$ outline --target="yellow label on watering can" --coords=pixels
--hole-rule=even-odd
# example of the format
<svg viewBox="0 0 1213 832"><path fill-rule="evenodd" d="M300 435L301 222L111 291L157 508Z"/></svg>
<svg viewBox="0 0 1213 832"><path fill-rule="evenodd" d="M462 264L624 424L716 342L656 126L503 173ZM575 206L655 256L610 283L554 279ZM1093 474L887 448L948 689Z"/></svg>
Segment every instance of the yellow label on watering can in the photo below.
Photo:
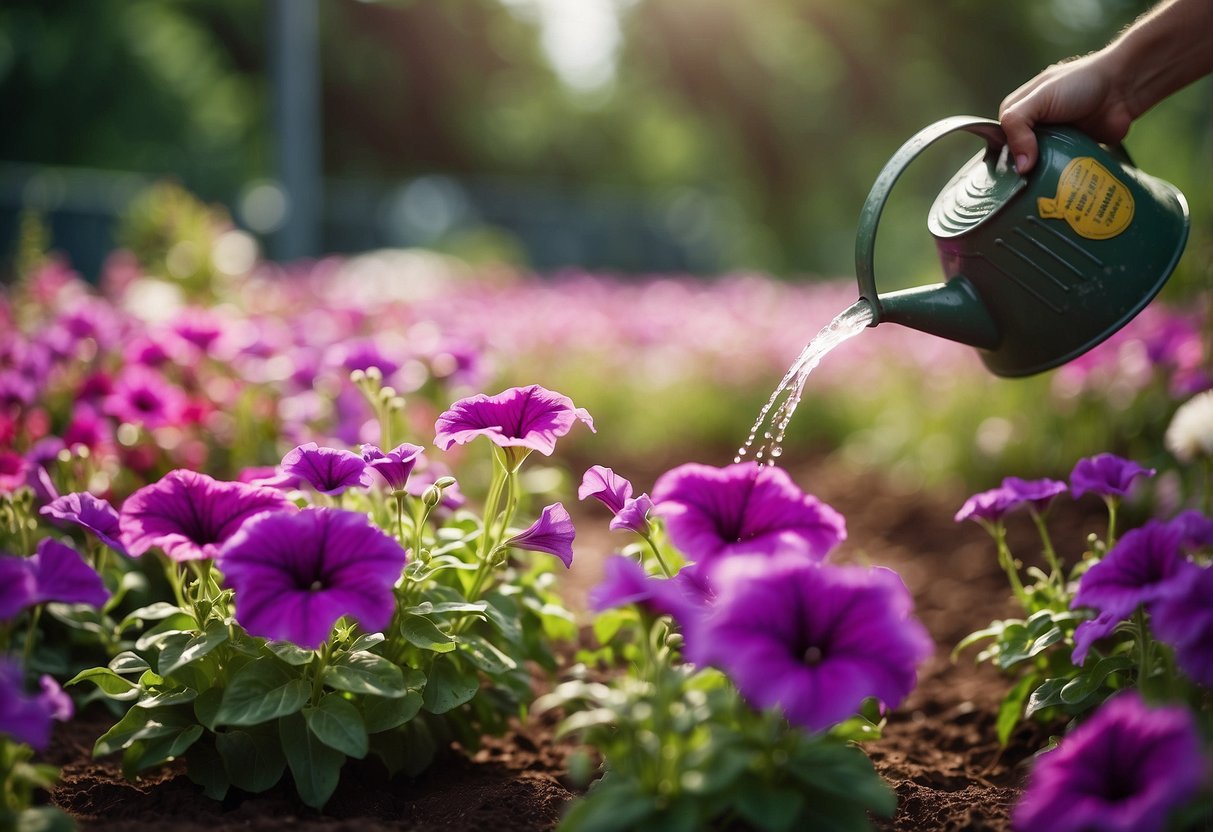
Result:
<svg viewBox="0 0 1213 832"><path fill-rule="evenodd" d="M1114 177L1109 170L1092 157L1076 157L1069 162L1060 175L1055 198L1039 198L1036 203L1040 217L1047 219L1064 219L1075 232L1084 238L1097 240L1115 237L1127 228L1133 218L1134 204L1132 195L1124 184Z"/></svg>

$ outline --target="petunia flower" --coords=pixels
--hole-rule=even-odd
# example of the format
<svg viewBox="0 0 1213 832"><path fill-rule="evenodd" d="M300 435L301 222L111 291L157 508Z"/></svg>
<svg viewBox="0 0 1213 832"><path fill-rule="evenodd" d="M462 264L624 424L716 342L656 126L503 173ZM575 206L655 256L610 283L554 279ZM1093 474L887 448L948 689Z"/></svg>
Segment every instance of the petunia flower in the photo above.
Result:
<svg viewBox="0 0 1213 832"><path fill-rule="evenodd" d="M385 453L377 445L365 444L361 445L361 455L366 464L381 476L392 491L404 491L409 477L425 450L418 445L404 443Z"/></svg>
<svg viewBox="0 0 1213 832"><path fill-rule="evenodd" d="M1074 648L1071 654L1071 660L1074 665L1080 667L1084 664L1090 649L1095 642L1112 634L1123 619L1123 616L1112 612L1100 612L1096 618L1084 621L1078 624L1073 635Z"/></svg>
<svg viewBox="0 0 1213 832"><path fill-rule="evenodd" d="M585 472L578 490L578 498L583 501L588 497L593 497L605 505L612 513L617 515L631 496L633 490L631 482L616 474L612 469L599 465L594 465Z"/></svg>
<svg viewBox="0 0 1213 832"><path fill-rule="evenodd" d="M1144 526L1127 532L1099 562L1094 564L1083 574L1072 602L1073 607L1091 607L1120 618L1126 617L1138 607L1175 593L1191 578L1191 570L1197 568L1182 554L1183 528L1178 524L1152 520Z"/></svg>
<svg viewBox="0 0 1213 832"><path fill-rule="evenodd" d="M178 422L186 403L186 397L182 390L171 383L161 374L142 365L129 365L115 381L113 391L104 401L102 407L106 413L122 422L153 428L174 425Z"/></svg>
<svg viewBox="0 0 1213 832"><path fill-rule="evenodd" d="M1186 675L1197 683L1206 686L1213 686L1213 567L1197 568L1175 594L1160 598L1151 608L1151 628L1156 636L1174 648L1176 660Z"/></svg>
<svg viewBox="0 0 1213 832"><path fill-rule="evenodd" d="M297 476L308 482L319 492L332 495L339 494L352 487L369 488L373 481L371 473L362 457L347 450L318 446L314 441L293 448L284 456L281 465L285 474Z"/></svg>
<svg viewBox="0 0 1213 832"><path fill-rule="evenodd" d="M298 489L301 485L302 481L299 476L287 473L279 466L255 466L242 469L237 476L237 481L252 485L266 487L284 491L290 491Z"/></svg>
<svg viewBox="0 0 1213 832"><path fill-rule="evenodd" d="M648 575L641 564L634 559L623 555L613 555L604 562L602 580L589 591L590 608L597 612L624 606L633 605L647 609L657 615L670 614L684 627L695 610L702 608L681 581Z"/></svg>
<svg viewBox="0 0 1213 832"><path fill-rule="evenodd" d="M177 561L214 558L225 541L236 533L246 520L262 512L294 507L280 491L241 483L217 481L204 474L185 469L178 469L168 473L158 482L140 489L126 499L119 514L121 538L130 556L139 557L153 547L160 547L170 559Z"/></svg>
<svg viewBox="0 0 1213 832"><path fill-rule="evenodd" d="M1015 507L1024 504L1029 504L1039 511L1043 511L1054 498L1068 490L1067 483L1047 478L1032 480L1026 480L1015 477L1006 477L1002 483L1002 488L1006 490L1015 501Z"/></svg>
<svg viewBox="0 0 1213 832"><path fill-rule="evenodd" d="M15 451L5 450L0 450L0 493L12 493L26 484L31 465L25 457Z"/></svg>
<svg viewBox="0 0 1213 832"><path fill-rule="evenodd" d="M1147 707L1135 691L1126 691L1107 701L1090 719L1076 727L1056 748L1038 757L1012 819L1015 832L1161 832L1167 826L1168 815L1195 795L1204 779L1206 764L1201 748L1198 729L1190 713L1183 706Z"/></svg>
<svg viewBox="0 0 1213 832"><path fill-rule="evenodd" d="M120 540L120 525L118 513L109 502L88 492L75 492L60 496L40 509L40 514L62 522L78 525L93 533L101 542L125 556L126 550Z"/></svg>
<svg viewBox="0 0 1213 832"><path fill-rule="evenodd" d="M933 653L933 643L923 626L911 614L912 602L908 591L895 572L882 568L841 567L794 558L775 558L765 572L723 584L715 604L699 625L686 634L688 656L694 663L715 665L728 674L744 697L757 708L779 707L790 721L811 731L823 731L856 713L866 698L875 697L890 708L900 704L917 682L917 667Z"/></svg>
<svg viewBox="0 0 1213 832"><path fill-rule="evenodd" d="M36 589L34 575L23 557L0 554L0 621L10 620L36 603L35 598Z"/></svg>
<svg viewBox="0 0 1213 832"><path fill-rule="evenodd" d="M84 604L94 607L103 607L111 595L101 577L81 556L75 549L53 538L44 538L38 543L35 555L23 560L34 577L34 603L43 603L53 601Z"/></svg>
<svg viewBox="0 0 1213 832"><path fill-rule="evenodd" d="M395 607L393 588L405 565L407 554L397 541L372 524L364 513L325 508L309 508L301 510L266 513L248 522L224 544L218 561L227 585L235 590L236 619L249 633L269 639L289 641L306 648L316 649L328 638L337 619L349 615L370 632L382 631L390 623Z"/></svg>
<svg viewBox="0 0 1213 832"><path fill-rule="evenodd" d="M1076 499L1089 492L1108 497L1122 497L1127 494L1134 481L1139 477L1152 477L1157 472L1153 469L1146 469L1134 462L1109 453L1102 453L1095 456L1079 460L1071 472L1070 481L1072 495Z"/></svg>
<svg viewBox="0 0 1213 832"><path fill-rule="evenodd" d="M1181 537L1181 545L1186 548L1195 549L1202 547L1213 547L1213 519L1196 510L1185 510L1169 521L1180 529Z"/></svg>
<svg viewBox="0 0 1213 832"><path fill-rule="evenodd" d="M608 526L612 530L629 530L643 535L648 533L649 515L655 506L648 494L643 493L636 497L627 499Z"/></svg>
<svg viewBox="0 0 1213 832"><path fill-rule="evenodd" d="M684 464L660 476L653 489L654 512L664 519L671 542L691 560L704 563L733 553L771 555L790 552L821 560L846 537L845 520L836 510L800 490L783 469L746 462L720 468L694 463Z"/></svg>
<svg viewBox="0 0 1213 832"><path fill-rule="evenodd" d="M50 741L52 721L65 721L71 718L74 711L71 699L50 675L42 675L39 681L39 692L31 695L26 690L23 672L20 665L7 658L0 657L0 733L7 734L18 742L26 744L37 750L44 750Z"/></svg>
<svg viewBox="0 0 1213 832"><path fill-rule="evenodd" d="M507 539L504 546L542 552L554 555L562 561L567 568L571 567L573 558L572 544L575 537L575 529L568 512L561 503L557 502L543 508L539 517L532 525L522 532Z"/></svg>
<svg viewBox="0 0 1213 832"><path fill-rule="evenodd" d="M1010 490L1004 486L999 487L980 492L969 497L954 516L954 521L958 523L971 519L977 521L993 522L999 520L1022 501Z"/></svg>
<svg viewBox="0 0 1213 832"><path fill-rule="evenodd" d="M467 444L480 435L501 447L517 447L551 455L557 439L566 434L579 419L595 431L591 415L583 408L576 408L569 398L537 385L510 388L494 396L480 394L459 400L438 417L435 426L435 445L445 451L455 444Z"/></svg>

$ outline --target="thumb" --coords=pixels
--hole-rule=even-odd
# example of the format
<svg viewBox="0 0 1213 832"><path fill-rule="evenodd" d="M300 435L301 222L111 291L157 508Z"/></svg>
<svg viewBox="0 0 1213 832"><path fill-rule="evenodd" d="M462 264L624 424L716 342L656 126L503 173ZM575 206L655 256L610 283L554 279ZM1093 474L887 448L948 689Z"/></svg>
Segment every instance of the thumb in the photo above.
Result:
<svg viewBox="0 0 1213 832"><path fill-rule="evenodd" d="M1038 153L1037 140L1032 128L1032 122L1014 106L1000 113L1001 126L1007 138L1007 143L1017 171L1021 175L1025 174L1036 164Z"/></svg>

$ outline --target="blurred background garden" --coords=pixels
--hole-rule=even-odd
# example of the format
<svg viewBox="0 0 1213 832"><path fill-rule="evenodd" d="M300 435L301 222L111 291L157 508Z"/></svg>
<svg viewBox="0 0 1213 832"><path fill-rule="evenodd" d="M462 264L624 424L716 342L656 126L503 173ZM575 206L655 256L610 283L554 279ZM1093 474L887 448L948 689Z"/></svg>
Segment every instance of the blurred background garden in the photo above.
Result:
<svg viewBox="0 0 1213 832"><path fill-rule="evenodd" d="M404 397L415 430L456 395L538 382L592 412L600 432L578 439L585 460L649 469L689 459L727 463L772 389L812 334L857 298L852 255L858 212L882 164L918 129L950 114L995 115L1002 97L1049 63L1098 48L1151 4L1134 0L1026 0L1022 3L786 0L264 0L7 1L0 9L0 247L9 294L3 324L30 337L64 327L93 339L87 360L116 378L136 332L200 345L214 368L170 380L214 411L151 436L165 468L201 448L231 469L276 463L289 442L325 435L355 444L367 419L347 372L375 363ZM1078 457L1109 449L1166 468L1162 434L1179 403L1211 385L1208 310L1213 274L1213 85L1208 78L1169 99L1135 123L1125 143L1141 168L1180 187L1193 213L1188 249L1159 301L1112 341L1071 366L1024 381L991 378L969 348L887 325L847 342L814 373L786 441L790 462L828 453L887 470L906 485L984 486L1002 475L1063 475ZM884 214L876 264L882 290L933 282L942 277L924 217L934 195L977 146L963 136L943 143L908 171ZM10 344L3 357L5 402L46 412L48 434L62 435L85 389L80 371L50 378Z"/></svg>

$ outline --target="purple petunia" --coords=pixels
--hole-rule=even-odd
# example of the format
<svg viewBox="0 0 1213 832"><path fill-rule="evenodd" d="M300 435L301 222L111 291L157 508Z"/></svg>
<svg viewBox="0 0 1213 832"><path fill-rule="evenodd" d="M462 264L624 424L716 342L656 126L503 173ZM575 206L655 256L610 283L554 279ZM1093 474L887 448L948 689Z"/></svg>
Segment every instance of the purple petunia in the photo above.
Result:
<svg viewBox="0 0 1213 832"><path fill-rule="evenodd" d="M398 542L370 522L364 513L325 508L308 509L268 513L251 520L225 543L218 562L227 584L235 590L237 620L249 633L269 639L285 640L314 650L328 638L337 619L349 615L369 631L380 631L388 626L395 608L394 583L399 579L408 555Z"/></svg>
<svg viewBox="0 0 1213 832"><path fill-rule="evenodd" d="M284 456L281 465L286 474L300 477L321 493L335 495L355 487L367 488L374 482L366 461L362 457L347 450L319 446L314 441L293 448Z"/></svg>
<svg viewBox="0 0 1213 832"><path fill-rule="evenodd" d="M554 451L556 440L567 433L579 419L594 431L593 419L584 408L576 408L568 397L536 385L508 389L494 396L480 394L457 401L437 419L435 426L435 445L445 451L455 444L467 444L480 435L501 447L518 447L550 455Z"/></svg>
<svg viewBox="0 0 1213 832"><path fill-rule="evenodd" d="M655 484L653 494L654 512L664 519L670 539L690 560L704 563L736 553L752 555L800 554L821 560L846 537L845 521L837 511L799 489L783 469L746 462L720 468L694 463L685 464L663 474Z"/></svg>
<svg viewBox="0 0 1213 832"><path fill-rule="evenodd" d="M158 482L140 489L125 500L119 515L122 540L130 556L139 557L153 547L160 547L170 559L177 561L214 558L224 542L235 534L246 520L261 512L286 509L294 507L279 490L241 483L217 481L204 474L185 469L178 469L168 473Z"/></svg>
<svg viewBox="0 0 1213 832"><path fill-rule="evenodd" d="M1109 699L1089 720L1075 728L1056 749L1039 756L1012 819L1016 832L1160 832L1167 826L1168 815L1195 795L1203 781L1206 764L1201 751L1199 733L1190 712L1179 706L1148 708L1134 690Z"/></svg>
<svg viewBox="0 0 1213 832"><path fill-rule="evenodd" d="M377 446L368 443L361 446L361 455L366 464L380 475L392 491L402 491L406 489L408 478L422 457L424 448L410 443L404 443L385 453Z"/></svg>
<svg viewBox="0 0 1213 832"><path fill-rule="evenodd" d="M589 592L590 607L597 612L628 605L640 606L658 615L669 614L685 626L693 616L695 610L703 608L681 581L650 576L635 559L622 555L613 555L604 562L602 581Z"/></svg>
<svg viewBox="0 0 1213 832"><path fill-rule="evenodd" d="M776 558L763 572L749 574L743 579L723 582L714 607L687 635L688 656L693 662L718 666L730 676L743 696L758 708L778 706L790 721L813 731L824 730L856 713L865 699L874 696L890 708L900 703L917 683L917 666L933 653L933 644L924 627L912 615L911 595L895 572L882 568L843 567L806 561L800 558Z"/></svg>
<svg viewBox="0 0 1213 832"><path fill-rule="evenodd" d="M21 454L7 450L0 450L0 493L11 493L25 485L32 466Z"/></svg>
<svg viewBox="0 0 1213 832"><path fill-rule="evenodd" d="M1013 493L1001 486L971 495L954 516L954 521L959 523L969 519L990 522L998 521L1020 502Z"/></svg>
<svg viewBox="0 0 1213 832"><path fill-rule="evenodd" d="M1191 577L1191 570L1198 568L1185 558L1182 550L1183 530L1179 524L1154 520L1141 527L1127 532L1102 559L1083 574L1072 602L1073 607L1091 607L1120 618L1128 617L1139 605L1148 604L1179 591Z"/></svg>
<svg viewBox="0 0 1213 832"><path fill-rule="evenodd" d="M0 733L7 734L18 742L26 744L38 750L44 750L50 740L52 720L65 721L72 717L74 709L70 698L50 675L43 675L39 681L39 692L31 696L26 690L23 673L19 664L6 658L0 657Z"/></svg>
<svg viewBox="0 0 1213 832"><path fill-rule="evenodd" d="M1151 608L1151 626L1156 636L1173 647L1178 664L1188 677L1200 685L1213 686L1213 567L1196 568L1176 593L1159 599Z"/></svg>
<svg viewBox="0 0 1213 832"><path fill-rule="evenodd" d="M619 476L612 469L599 465L594 465L585 472L578 490L578 498L583 501L588 497L593 497L605 505L612 513L617 515L631 496L633 491L632 484L625 478Z"/></svg>
<svg viewBox="0 0 1213 832"><path fill-rule="evenodd" d="M636 497L628 499L610 522L609 529L614 530L629 530L644 535L649 533L649 515L654 507L652 500L647 494L643 493Z"/></svg>
<svg viewBox="0 0 1213 832"><path fill-rule="evenodd" d="M182 390L165 379L163 375L145 366L133 364L127 367L115 381L113 390L104 401L103 408L106 413L122 422L154 428L177 424L185 407L186 397Z"/></svg>
<svg viewBox="0 0 1213 832"><path fill-rule="evenodd" d="M118 552L125 555L127 551L120 541L120 525L118 512L107 501L87 492L76 492L60 496L39 510L41 514L62 522L78 525L93 533L101 542Z"/></svg>
<svg viewBox="0 0 1213 832"><path fill-rule="evenodd" d="M1016 505L1029 504L1039 511L1043 511L1054 498L1068 490L1066 483L1046 478L1031 480L1026 480L1015 477L1006 477L1002 483L1002 487L1016 500Z"/></svg>
<svg viewBox="0 0 1213 832"><path fill-rule="evenodd" d="M572 544L575 537L575 529L568 512L561 503L557 502L543 508L540 516L529 528L505 541L506 546L551 554L560 559L567 568L571 567L573 558Z"/></svg>
<svg viewBox="0 0 1213 832"><path fill-rule="evenodd" d="M78 603L100 608L108 601L110 594L97 572L87 564L76 550L65 544L52 538L44 538L39 543L35 554L27 558L0 555L0 619L10 619L28 607L48 602Z"/></svg>
<svg viewBox="0 0 1213 832"><path fill-rule="evenodd" d="M1095 642L1112 634L1123 619L1121 615L1111 612L1100 612L1096 618L1080 622L1074 631L1073 638L1074 648L1071 655L1071 660L1074 665L1081 667L1084 663L1091 647Z"/></svg>
<svg viewBox="0 0 1213 832"><path fill-rule="evenodd" d="M1109 453L1102 453L1095 456L1079 460L1071 472L1070 482L1072 495L1076 499L1089 492L1106 497L1122 497L1126 495L1135 480L1139 477L1152 477L1156 473L1154 469L1146 469L1134 462Z"/></svg>

